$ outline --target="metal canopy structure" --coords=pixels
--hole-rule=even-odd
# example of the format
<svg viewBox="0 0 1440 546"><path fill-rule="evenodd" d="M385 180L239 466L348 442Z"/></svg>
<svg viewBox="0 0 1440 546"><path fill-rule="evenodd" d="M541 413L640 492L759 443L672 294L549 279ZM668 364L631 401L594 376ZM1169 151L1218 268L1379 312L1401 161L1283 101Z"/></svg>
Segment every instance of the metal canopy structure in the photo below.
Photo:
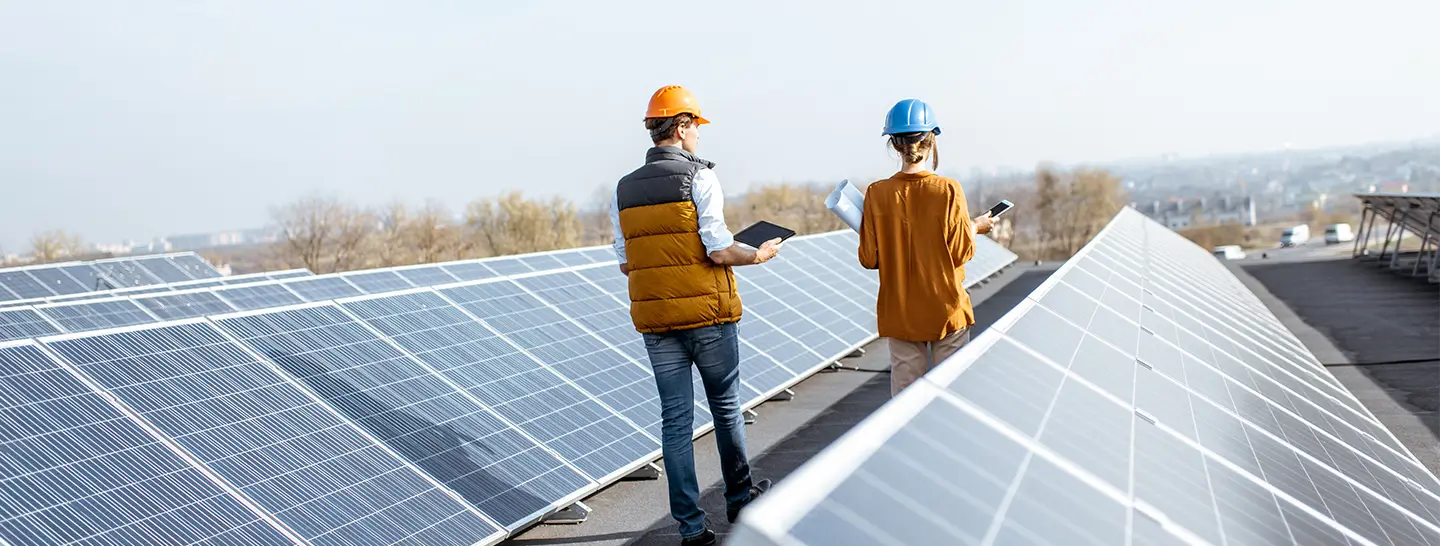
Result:
<svg viewBox="0 0 1440 546"><path fill-rule="evenodd" d="M85 262L69 262L0 269L0 301L29 300L104 290L206 279L218 278L222 275L194 252L119 258Z"/></svg>
<svg viewBox="0 0 1440 546"><path fill-rule="evenodd" d="M650 465L659 457L659 407L649 366L628 318L626 280L604 250L583 249L506 259L361 272L402 290L364 295L349 275L321 276L0 310L0 327L40 338L0 343L0 384L16 396L0 397L0 436L20 478L0 488L0 543L492 544L555 514L582 518L587 509L578 500ZM745 409L753 408L874 339L875 275L855 265L856 235L848 231L792 239L783 256L765 266L738 269L747 335L744 358ZM968 282L973 285L1016 259L1014 255L985 238ZM697 389L695 434L713 427L702 389ZM489 277L426 287L412 285L456 276L451 270Z"/></svg>
<svg viewBox="0 0 1440 546"><path fill-rule="evenodd" d="M1360 232L1356 234L1353 257L1374 260L1391 270L1417 277L1423 277L1434 283L1440 283L1440 269L1437 265L1437 251L1440 247L1440 194L1376 193L1358 193L1354 196L1361 200L1364 206L1361 219ZM1408 254L1400 251L1400 244L1407 234L1421 238L1421 247L1418 253ZM1372 252L1372 237L1380 246L1378 254Z"/></svg>
<svg viewBox="0 0 1440 546"><path fill-rule="evenodd" d="M979 337L785 479L745 513L729 545L978 544L1440 544L1440 482L1334 378L1224 266L1203 249L1128 208L1029 297Z"/></svg>

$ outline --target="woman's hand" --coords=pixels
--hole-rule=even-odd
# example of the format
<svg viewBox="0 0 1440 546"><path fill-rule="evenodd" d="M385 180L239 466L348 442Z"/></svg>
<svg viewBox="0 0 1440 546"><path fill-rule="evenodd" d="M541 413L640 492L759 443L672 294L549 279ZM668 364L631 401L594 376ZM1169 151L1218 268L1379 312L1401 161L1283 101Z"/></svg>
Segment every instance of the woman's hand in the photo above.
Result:
<svg viewBox="0 0 1440 546"><path fill-rule="evenodd" d="M972 220L972 234L986 234L990 232L994 224L994 220L988 211L986 213Z"/></svg>

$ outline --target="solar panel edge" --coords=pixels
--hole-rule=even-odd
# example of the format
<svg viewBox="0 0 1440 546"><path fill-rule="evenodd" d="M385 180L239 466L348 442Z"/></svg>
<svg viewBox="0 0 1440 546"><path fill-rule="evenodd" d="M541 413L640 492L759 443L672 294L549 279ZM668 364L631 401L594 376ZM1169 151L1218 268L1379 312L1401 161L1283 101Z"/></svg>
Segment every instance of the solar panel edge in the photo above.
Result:
<svg viewBox="0 0 1440 546"><path fill-rule="evenodd" d="M364 427L337 409L327 400L315 392L307 383L291 374L268 357L260 353L219 324L219 318L206 317L198 320L205 323L220 336L247 354L303 394L333 417L383 451L392 459L419 476L437 490L493 528L497 531L477 544L484 545L495 544L507 536L506 528L475 507L461 495L432 475L422 469ZM239 318L294 308L314 308L327 306L330 302L320 302L316 304L304 304L271 309L234 313L224 316L232 318Z"/></svg>
<svg viewBox="0 0 1440 546"><path fill-rule="evenodd" d="M224 477L215 473L213 469L199 460L189 451L162 432L152 423L119 397L102 386L86 373L42 340L32 339L17 343L0 343L0 348L28 345L34 346L68 374L106 402L111 407L165 448L241 504L248 510L294 543L301 543L297 533L273 514L259 506L257 502ZM81 338L90 335L104 335L105 331L97 331L45 338L57 341Z"/></svg>

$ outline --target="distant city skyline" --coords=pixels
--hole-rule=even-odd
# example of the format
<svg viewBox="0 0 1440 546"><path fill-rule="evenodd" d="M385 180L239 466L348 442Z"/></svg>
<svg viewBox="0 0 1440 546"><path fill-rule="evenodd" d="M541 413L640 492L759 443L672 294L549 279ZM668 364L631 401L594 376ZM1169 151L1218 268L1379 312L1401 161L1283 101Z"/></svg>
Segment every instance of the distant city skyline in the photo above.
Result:
<svg viewBox="0 0 1440 546"><path fill-rule="evenodd" d="M0 249L24 253L32 233L59 227L94 242L261 227L271 208L318 190L366 204L435 198L458 212L469 200L521 188L531 195L566 195L582 205L638 163L648 142L638 120L652 90L674 82L694 89L713 124L705 127L701 155L715 161L727 192L742 192L748 183L884 176L896 166L877 133L886 107L911 95L933 103L942 121L942 170L956 173L1006 166L1023 172L1041 161L1093 164L1177 154L1182 158L1294 147L1317 148L1433 137L1440 124L1440 54L1429 39L1440 5L1419 0L1370 2L1361 7L1336 0L1225 0L1181 5L1125 0L1097 4L1044 0L1002 3L910 2L901 7L856 1L655 5L637 2L423 3L324 0L300 4L275 2L9 3L0 8L0 150Z"/></svg>

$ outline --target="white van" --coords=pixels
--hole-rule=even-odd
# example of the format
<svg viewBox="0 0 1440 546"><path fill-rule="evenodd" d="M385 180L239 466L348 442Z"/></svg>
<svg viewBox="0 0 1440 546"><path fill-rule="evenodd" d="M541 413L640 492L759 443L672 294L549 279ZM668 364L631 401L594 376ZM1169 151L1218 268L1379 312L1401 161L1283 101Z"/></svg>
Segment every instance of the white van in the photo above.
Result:
<svg viewBox="0 0 1440 546"><path fill-rule="evenodd" d="M1308 225L1298 225L1284 229L1280 239L1280 243L1282 247L1288 247L1303 244L1309 240L1310 234Z"/></svg>
<svg viewBox="0 0 1440 546"><path fill-rule="evenodd" d="M1336 244L1344 242L1349 242L1354 240L1354 236L1351 227L1348 223L1342 223L1328 226L1325 233L1325 244Z"/></svg>
<svg viewBox="0 0 1440 546"><path fill-rule="evenodd" d="M1237 260L1245 258L1246 254L1240 246L1236 245L1224 245L1213 248L1213 254L1217 257L1227 260Z"/></svg>

